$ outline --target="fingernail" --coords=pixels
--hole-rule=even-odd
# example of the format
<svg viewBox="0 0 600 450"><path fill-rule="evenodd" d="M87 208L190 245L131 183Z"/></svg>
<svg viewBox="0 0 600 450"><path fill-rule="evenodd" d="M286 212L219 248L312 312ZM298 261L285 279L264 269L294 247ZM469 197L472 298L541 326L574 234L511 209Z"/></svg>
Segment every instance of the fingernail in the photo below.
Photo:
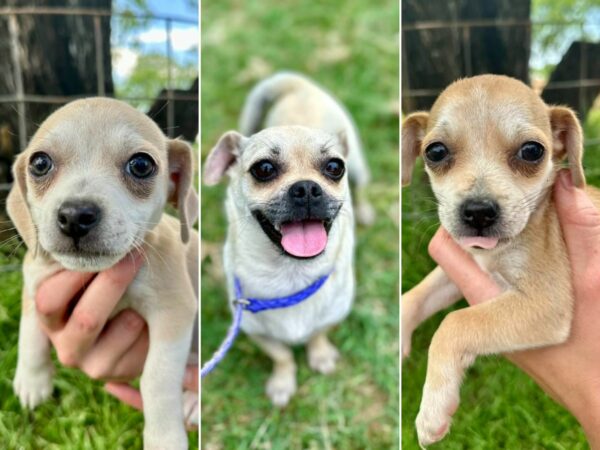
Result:
<svg viewBox="0 0 600 450"><path fill-rule="evenodd" d="M564 188L569 190L573 188L574 187L570 171L566 170L561 170L558 175L559 179L559 181Z"/></svg>

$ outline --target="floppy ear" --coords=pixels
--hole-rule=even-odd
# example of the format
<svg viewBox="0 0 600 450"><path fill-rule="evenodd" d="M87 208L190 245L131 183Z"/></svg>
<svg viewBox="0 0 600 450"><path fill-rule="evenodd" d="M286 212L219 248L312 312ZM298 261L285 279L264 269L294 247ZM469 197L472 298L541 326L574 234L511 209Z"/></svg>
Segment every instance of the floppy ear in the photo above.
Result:
<svg viewBox="0 0 600 450"><path fill-rule="evenodd" d="M222 135L218 142L209 154L204 165L204 176L203 180L204 184L209 186L216 185L227 171L235 162L240 153L241 148L248 139L236 131L229 131Z"/></svg>
<svg viewBox="0 0 600 450"><path fill-rule="evenodd" d="M37 244L37 238L35 229L27 201L27 187L26 182L27 156L23 153L18 155L13 166L13 174L14 182L7 198L6 208L9 216L15 226L17 231L29 249L34 249Z"/></svg>
<svg viewBox="0 0 600 450"><path fill-rule="evenodd" d="M559 106L554 107L550 107L549 113L553 139L553 143L554 157L560 160L567 157L574 185L578 187L584 187L586 182L582 164L583 152L583 133L579 122L574 112L570 108Z"/></svg>
<svg viewBox="0 0 600 450"><path fill-rule="evenodd" d="M188 243L190 231L198 216L198 196L193 186L194 172L194 161L192 148L189 144L181 140L169 140L167 144L168 150L169 178L170 178L169 201L178 208L181 227L181 242Z"/></svg>
<svg viewBox="0 0 600 450"><path fill-rule="evenodd" d="M402 186L410 185L413 170L416 160L419 155L422 142L427 127L428 113L424 112L416 112L408 116L404 121L402 125Z"/></svg>
<svg viewBox="0 0 600 450"><path fill-rule="evenodd" d="M344 157L348 157L349 152L349 148L347 134L345 130L342 130L337 133L337 137L340 145L342 149L342 153Z"/></svg>

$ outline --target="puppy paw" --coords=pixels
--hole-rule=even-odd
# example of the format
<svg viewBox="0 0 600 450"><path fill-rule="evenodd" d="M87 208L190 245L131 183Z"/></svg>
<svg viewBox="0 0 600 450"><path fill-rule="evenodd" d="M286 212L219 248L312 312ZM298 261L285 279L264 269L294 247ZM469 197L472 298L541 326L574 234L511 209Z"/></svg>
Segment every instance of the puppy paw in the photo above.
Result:
<svg viewBox="0 0 600 450"><path fill-rule="evenodd" d="M172 429L168 430L148 430L146 425L144 432L143 446L144 450L188 450L188 440L186 432L182 426L176 430Z"/></svg>
<svg viewBox="0 0 600 450"><path fill-rule="evenodd" d="M447 434L450 428L452 417L458 406L458 399L454 396L446 393L442 390L431 391L425 390L419 412L416 419L416 426L419 443L423 447L439 441Z"/></svg>
<svg viewBox="0 0 600 450"><path fill-rule="evenodd" d="M337 360L339 359L340 354L333 344L326 340L325 340L317 346L308 347L307 354L308 352L308 362L311 369L322 374L331 374L335 369Z"/></svg>
<svg viewBox="0 0 600 450"><path fill-rule="evenodd" d="M194 392L186 390L183 394L183 410L186 427L189 430L197 429L199 424L199 403L198 394Z"/></svg>
<svg viewBox="0 0 600 450"><path fill-rule="evenodd" d="M26 368L20 365L17 369L13 383L13 388L15 393L19 399L21 404L24 408L33 409L38 405L50 397L53 388L52 383L53 370L52 367L45 367L38 369Z"/></svg>
<svg viewBox="0 0 600 450"><path fill-rule="evenodd" d="M376 214L374 209L370 203L364 201L356 205L355 211L355 215L358 223L365 226L369 226L373 224L376 218Z"/></svg>
<svg viewBox="0 0 600 450"><path fill-rule="evenodd" d="M266 385L266 392L273 405L277 407L285 407L289 402L291 398L295 393L297 389L296 378L294 373L291 373L287 372L275 372L269 379Z"/></svg>

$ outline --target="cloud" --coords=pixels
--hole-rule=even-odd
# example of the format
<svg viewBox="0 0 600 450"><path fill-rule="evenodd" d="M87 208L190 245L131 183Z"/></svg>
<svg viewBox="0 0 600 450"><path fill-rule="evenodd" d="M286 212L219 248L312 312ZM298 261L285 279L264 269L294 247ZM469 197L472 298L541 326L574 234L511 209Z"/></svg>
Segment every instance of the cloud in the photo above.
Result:
<svg viewBox="0 0 600 450"><path fill-rule="evenodd" d="M116 79L121 80L127 79L131 74L137 65L139 54L131 49L123 47L117 47L112 49L112 68Z"/></svg>
<svg viewBox="0 0 600 450"><path fill-rule="evenodd" d="M192 26L188 28L173 28L171 31L171 39L173 51L182 52L189 50L198 46L198 30ZM167 39L166 29L163 27L154 27L140 33L137 37L142 44L165 44Z"/></svg>

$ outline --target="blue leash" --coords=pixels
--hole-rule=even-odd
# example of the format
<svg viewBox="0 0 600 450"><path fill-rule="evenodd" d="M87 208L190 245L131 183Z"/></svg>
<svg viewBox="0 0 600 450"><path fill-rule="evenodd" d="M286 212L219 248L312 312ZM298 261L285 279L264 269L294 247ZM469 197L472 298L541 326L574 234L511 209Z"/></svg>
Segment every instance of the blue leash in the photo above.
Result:
<svg viewBox="0 0 600 450"><path fill-rule="evenodd" d="M290 307L298 304L315 294L329 278L330 273L321 277L306 288L298 292L291 295L272 299L243 298L243 295L240 281L236 276L234 280L235 298L234 303L235 307L233 321L227 333L226 337L218 349L209 360L203 366L200 374L202 379L209 374L224 358L232 346L235 339L239 333L243 311L246 310L253 313L257 313L262 311Z"/></svg>

